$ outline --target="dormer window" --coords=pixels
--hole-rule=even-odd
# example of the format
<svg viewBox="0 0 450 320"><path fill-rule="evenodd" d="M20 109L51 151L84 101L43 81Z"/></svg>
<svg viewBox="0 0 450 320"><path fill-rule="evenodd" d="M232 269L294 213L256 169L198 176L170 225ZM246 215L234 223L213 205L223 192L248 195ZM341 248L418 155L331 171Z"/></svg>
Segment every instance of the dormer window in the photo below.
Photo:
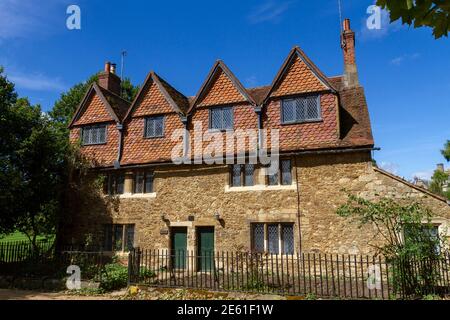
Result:
<svg viewBox="0 0 450 320"><path fill-rule="evenodd" d="M233 108L230 106L226 107L224 107L214 108L210 109L209 122L209 128L213 130L232 130L233 128Z"/></svg>
<svg viewBox="0 0 450 320"><path fill-rule="evenodd" d="M82 146L83 145L89 145L102 144L106 143L106 125L94 125L90 126L86 126L82 128L81 137Z"/></svg>
<svg viewBox="0 0 450 320"><path fill-rule="evenodd" d="M282 124L288 124L305 122L316 121L321 121L320 95L314 95L312 96L308 96L286 99L282 100Z"/></svg>
<svg viewBox="0 0 450 320"><path fill-rule="evenodd" d="M152 116L154 117L149 117L145 118L145 120L144 137L148 138L152 138L163 137L164 135L164 116Z"/></svg>

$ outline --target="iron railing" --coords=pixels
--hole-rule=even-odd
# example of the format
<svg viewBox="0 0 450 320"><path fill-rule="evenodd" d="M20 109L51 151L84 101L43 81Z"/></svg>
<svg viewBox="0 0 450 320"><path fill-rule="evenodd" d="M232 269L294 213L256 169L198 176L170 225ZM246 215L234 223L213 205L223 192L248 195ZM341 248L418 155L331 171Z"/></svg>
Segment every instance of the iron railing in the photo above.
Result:
<svg viewBox="0 0 450 320"><path fill-rule="evenodd" d="M216 291L240 291L244 292L327 297L384 299L399 298L406 298L428 294L441 294L450 293L450 261L448 256L432 261L425 261L413 258L389 261L380 256L308 253L296 254L271 254L240 252L204 252L200 255L192 251L144 250L137 248L129 253L129 283L161 287L176 287L215 290Z"/></svg>

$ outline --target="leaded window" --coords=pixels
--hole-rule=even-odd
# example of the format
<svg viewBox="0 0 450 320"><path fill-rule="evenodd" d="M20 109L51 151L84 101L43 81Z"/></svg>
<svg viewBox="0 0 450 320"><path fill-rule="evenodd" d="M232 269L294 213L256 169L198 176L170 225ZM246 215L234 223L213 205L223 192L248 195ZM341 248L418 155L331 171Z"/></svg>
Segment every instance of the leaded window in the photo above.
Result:
<svg viewBox="0 0 450 320"><path fill-rule="evenodd" d="M105 193L110 194L108 195L123 194L124 192L124 186L125 178L123 173L112 173L107 175L105 182L106 185L104 189Z"/></svg>
<svg viewBox="0 0 450 320"><path fill-rule="evenodd" d="M285 159L281 161L281 169L280 167L281 175L281 184L284 185L291 185L292 183L291 161L290 159L289 159Z"/></svg>
<svg viewBox="0 0 450 320"><path fill-rule="evenodd" d="M233 108L231 107L221 107L219 108L214 108L210 109L209 129L222 130L228 130L233 129Z"/></svg>
<svg viewBox="0 0 450 320"><path fill-rule="evenodd" d="M278 225L276 224L269 224L267 229L268 235L268 252L274 254L280 253L279 252L279 234Z"/></svg>
<svg viewBox="0 0 450 320"><path fill-rule="evenodd" d="M264 228L264 224L254 224L253 227L253 239L252 237L253 245L253 250L256 252L264 252L264 243L265 235Z"/></svg>
<svg viewBox="0 0 450 320"><path fill-rule="evenodd" d="M291 99L284 99L282 102L282 122L287 124L292 123L303 122L308 121L321 120L320 95L314 95L310 96L299 97Z"/></svg>
<svg viewBox="0 0 450 320"><path fill-rule="evenodd" d="M153 173L151 172L138 172L135 174L134 189L134 193L152 193L153 191Z"/></svg>
<svg viewBox="0 0 450 320"><path fill-rule="evenodd" d="M82 145L89 145L102 144L106 143L106 125L93 125L91 126L86 126L81 129L81 135L82 135L81 139Z"/></svg>
<svg viewBox="0 0 450 320"><path fill-rule="evenodd" d="M145 125L144 136L147 138L163 137L164 135L164 117L162 116L155 116L151 117L145 118Z"/></svg>
<svg viewBox="0 0 450 320"><path fill-rule="evenodd" d="M131 250L134 246L134 242L135 226L134 224L104 224L103 242L104 246L104 250L109 251L127 251Z"/></svg>
<svg viewBox="0 0 450 320"><path fill-rule="evenodd" d="M294 224L290 223L256 223L252 225L252 250L256 252L267 252L271 254L294 254Z"/></svg>
<svg viewBox="0 0 450 320"><path fill-rule="evenodd" d="M236 165L232 165L231 174L231 183L233 187L249 186L253 186L254 185L254 181L255 165L253 164L234 164Z"/></svg>

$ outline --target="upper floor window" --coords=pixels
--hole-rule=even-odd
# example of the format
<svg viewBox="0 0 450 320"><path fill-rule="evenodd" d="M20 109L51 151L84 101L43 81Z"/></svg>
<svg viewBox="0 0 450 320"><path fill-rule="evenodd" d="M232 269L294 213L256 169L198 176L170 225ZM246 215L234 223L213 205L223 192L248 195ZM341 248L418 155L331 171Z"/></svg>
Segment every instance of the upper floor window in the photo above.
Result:
<svg viewBox="0 0 450 320"><path fill-rule="evenodd" d="M151 172L137 172L135 176L134 187L134 193L152 193L153 191L153 173Z"/></svg>
<svg viewBox="0 0 450 320"><path fill-rule="evenodd" d="M102 144L106 143L106 125L94 125L90 126L86 126L82 128L82 145L87 145Z"/></svg>
<svg viewBox="0 0 450 320"><path fill-rule="evenodd" d="M291 99L284 99L282 102L282 123L288 124L293 123L305 122L310 121L321 120L320 95L315 95L311 96L299 97Z"/></svg>
<svg viewBox="0 0 450 320"><path fill-rule="evenodd" d="M292 169L291 160L289 159L282 159L278 164L278 170L275 174L268 175L268 184L271 185L291 185L292 183Z"/></svg>
<svg viewBox="0 0 450 320"><path fill-rule="evenodd" d="M209 127L210 129L219 130L228 130L233 129L233 108L229 106L228 107L224 107L214 108L210 109L209 122Z"/></svg>
<svg viewBox="0 0 450 320"><path fill-rule="evenodd" d="M164 116L153 116L155 117L151 117L145 118L145 122L144 135L146 138L163 137L164 135Z"/></svg>
<svg viewBox="0 0 450 320"><path fill-rule="evenodd" d="M115 174L108 174L106 178L104 192L109 195L122 194L124 193L124 186L125 178L123 173L119 173Z"/></svg>
<svg viewBox="0 0 450 320"><path fill-rule="evenodd" d="M249 186L253 186L254 184L254 179L255 165L253 164L234 164L236 165L232 165L231 172L231 185L234 187Z"/></svg>

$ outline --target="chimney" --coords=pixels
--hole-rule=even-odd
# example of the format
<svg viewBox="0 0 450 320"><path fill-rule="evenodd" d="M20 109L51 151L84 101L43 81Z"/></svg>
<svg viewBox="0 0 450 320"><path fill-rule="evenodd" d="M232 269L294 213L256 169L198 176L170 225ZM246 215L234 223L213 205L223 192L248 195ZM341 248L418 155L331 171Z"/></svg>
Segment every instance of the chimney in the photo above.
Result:
<svg viewBox="0 0 450 320"><path fill-rule="evenodd" d="M438 164L437 165L437 171L445 172L444 171L444 164L440 163Z"/></svg>
<svg viewBox="0 0 450 320"><path fill-rule="evenodd" d="M107 61L105 64L104 71L99 74L98 77L98 82L99 86L112 92L118 95L120 95L121 91L121 80L115 73L116 68L116 64L112 64L111 62Z"/></svg>
<svg viewBox="0 0 450 320"><path fill-rule="evenodd" d="M344 84L346 88L351 88L359 86L359 83L357 70L355 56L355 32L351 30L350 23L350 19L345 19L343 23L343 29L341 37L341 46L343 50L344 60Z"/></svg>

